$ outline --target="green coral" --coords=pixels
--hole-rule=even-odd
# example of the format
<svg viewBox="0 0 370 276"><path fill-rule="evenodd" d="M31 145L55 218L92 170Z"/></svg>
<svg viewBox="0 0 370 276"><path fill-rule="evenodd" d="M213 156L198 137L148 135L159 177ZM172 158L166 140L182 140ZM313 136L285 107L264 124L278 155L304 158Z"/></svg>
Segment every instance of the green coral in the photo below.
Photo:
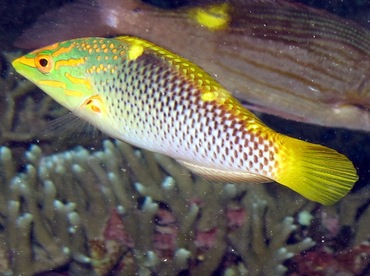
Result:
<svg viewBox="0 0 370 276"><path fill-rule="evenodd" d="M133 240L134 248L122 248L115 252L121 254L117 261L132 262L123 269L128 273L135 271L145 275L156 273L176 274L183 270L190 270L194 273L207 273L221 269L228 275L242 271L257 274L269 273L284 274L283 262L297 253L310 248L313 244L312 240L306 238L293 244L286 244L289 237L296 229L292 216L296 215L300 210L312 208L312 204L283 188L265 185L241 185L213 183L195 177L188 171L167 157L135 149L124 143L105 141L102 151L91 152L81 147L66 152L44 157L39 146L32 146L25 156L27 162L24 173L15 173L10 149L2 147L0 151L2 192L0 202L3 229L1 237L7 251L11 252L7 271L19 275L28 275L53 269L68 264L69 273L93 272L102 275L89 247L90 241L102 238L103 229L112 209L116 209L119 213L126 230ZM153 246L153 235L158 227L156 216L162 205L174 215L178 229L173 257L163 259ZM246 221L234 229L228 225L227 210L241 208L246 211ZM198 232L205 233L213 229L217 229L211 248L200 248L196 241ZM223 257L230 254L240 257L242 261L222 268ZM276 199L269 193L276 190L279 195ZM294 200L295 204L288 206L286 200Z"/></svg>

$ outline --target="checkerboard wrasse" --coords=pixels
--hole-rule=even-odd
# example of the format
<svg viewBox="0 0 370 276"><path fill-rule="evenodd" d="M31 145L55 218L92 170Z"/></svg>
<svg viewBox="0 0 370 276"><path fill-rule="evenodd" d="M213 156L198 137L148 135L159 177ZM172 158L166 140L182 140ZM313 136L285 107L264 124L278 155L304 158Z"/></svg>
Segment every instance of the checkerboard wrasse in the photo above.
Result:
<svg viewBox="0 0 370 276"><path fill-rule="evenodd" d="M279 116L288 119L325 126L370 131L370 31L352 22L320 10L314 9L292 1L272 0L230 0L226 1L210 0L187 1L191 4L175 9L159 9L137 0L77 0L77 1L41 17L34 27L26 31L19 41L18 45L38 48L59 41L80 37L130 35L143 38L182 56L200 66L250 109Z"/></svg>
<svg viewBox="0 0 370 276"><path fill-rule="evenodd" d="M210 75L193 63L173 53L150 42L135 37L123 36L115 38L101 38L97 37L76 39L54 44L32 52L13 61L13 65L16 71L38 86L63 106L109 135L138 147L170 156L195 173L209 179L220 181L258 183L275 181L290 188L311 200L326 204L332 204L347 194L358 178L353 164L343 155L336 151L323 146L306 142L280 134L271 129L240 103L220 84Z"/></svg>

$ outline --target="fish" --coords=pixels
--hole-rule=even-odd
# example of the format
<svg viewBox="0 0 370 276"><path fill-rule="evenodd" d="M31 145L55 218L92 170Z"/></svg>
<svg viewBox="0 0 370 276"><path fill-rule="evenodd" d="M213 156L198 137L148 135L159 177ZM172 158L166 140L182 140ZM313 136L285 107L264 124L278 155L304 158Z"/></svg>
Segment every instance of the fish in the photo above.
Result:
<svg viewBox="0 0 370 276"><path fill-rule="evenodd" d="M334 150L317 144L313 144L280 134L268 127L209 74L197 65L180 56L149 41L130 36L121 36L114 38L105 38L97 37L74 39L54 44L34 51L14 60L12 64L17 72L39 87L60 104L79 117L87 121L108 135L137 147L169 156L196 174L210 180L238 183L262 183L275 181L290 188L309 199L326 205L334 203L347 194L358 179L356 168L348 158Z"/></svg>
<svg viewBox="0 0 370 276"><path fill-rule="evenodd" d="M24 32L17 42L18 46L39 47L59 41L80 37L128 35L140 37L172 51L197 64L210 74L239 100L252 110L277 116L290 120L329 127L342 128L370 132L370 31L353 22L323 11L290 1L270 0L187 1L191 3L175 9L159 9L137 0L100 0L94 1L80 0L41 17L34 27Z"/></svg>

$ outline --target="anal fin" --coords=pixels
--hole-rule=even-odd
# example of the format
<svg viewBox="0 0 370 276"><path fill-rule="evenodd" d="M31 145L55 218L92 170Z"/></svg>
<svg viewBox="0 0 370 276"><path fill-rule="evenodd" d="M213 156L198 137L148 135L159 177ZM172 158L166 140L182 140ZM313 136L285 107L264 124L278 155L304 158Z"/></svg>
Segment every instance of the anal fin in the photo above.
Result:
<svg viewBox="0 0 370 276"><path fill-rule="evenodd" d="M208 180L224 182L239 183L249 183L253 184L262 183L273 182L273 180L263 176L245 171L246 172L240 171L235 171L223 170L215 168L212 168L180 160L177 160L180 164L187 168L194 173Z"/></svg>

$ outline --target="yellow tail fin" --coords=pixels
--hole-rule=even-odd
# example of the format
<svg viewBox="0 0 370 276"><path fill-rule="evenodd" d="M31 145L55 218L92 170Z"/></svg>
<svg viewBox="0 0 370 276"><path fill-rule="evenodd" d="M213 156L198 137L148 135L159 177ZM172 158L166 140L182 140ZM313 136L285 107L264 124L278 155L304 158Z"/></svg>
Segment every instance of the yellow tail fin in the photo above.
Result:
<svg viewBox="0 0 370 276"><path fill-rule="evenodd" d="M307 198L325 205L329 205L334 203L346 195L350 191L354 184L358 179L357 173L351 161L345 156L332 149L319 145L306 142L282 135L278 156L276 156L279 166L275 180L276 181L292 189Z"/></svg>

